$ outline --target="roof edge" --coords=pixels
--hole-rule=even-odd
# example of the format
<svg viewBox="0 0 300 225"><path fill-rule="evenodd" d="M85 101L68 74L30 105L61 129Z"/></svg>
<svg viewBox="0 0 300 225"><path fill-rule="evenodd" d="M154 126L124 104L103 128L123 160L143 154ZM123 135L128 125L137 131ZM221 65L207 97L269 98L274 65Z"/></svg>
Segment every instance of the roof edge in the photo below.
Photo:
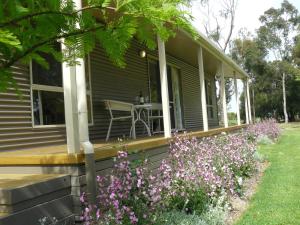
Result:
<svg viewBox="0 0 300 225"><path fill-rule="evenodd" d="M235 62L228 56L214 43L209 39L203 35L200 31L196 30L198 35L197 39L194 39L190 33L183 29L178 29L190 38L196 43L200 46L203 47L218 59L224 62L234 69L241 75L245 77L245 78L249 78L249 75Z"/></svg>

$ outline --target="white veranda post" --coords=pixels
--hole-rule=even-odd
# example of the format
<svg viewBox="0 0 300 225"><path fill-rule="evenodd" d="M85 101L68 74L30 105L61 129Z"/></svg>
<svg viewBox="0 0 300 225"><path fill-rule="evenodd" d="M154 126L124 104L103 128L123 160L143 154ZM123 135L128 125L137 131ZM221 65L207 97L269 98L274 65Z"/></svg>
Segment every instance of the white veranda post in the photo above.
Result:
<svg viewBox="0 0 300 225"><path fill-rule="evenodd" d="M158 46L159 60L160 75L161 87L162 106L163 114L164 132L164 136L167 138L171 137L171 131L170 112L168 86L167 72L167 68L165 50L165 45L164 43L158 35L157 37Z"/></svg>
<svg viewBox="0 0 300 225"><path fill-rule="evenodd" d="M203 123L203 127L204 131L208 131L208 125L207 108L206 97L205 82L204 67L203 62L203 58L202 47L199 47L198 52L198 63L199 71L200 85L201 99L202 111Z"/></svg>
<svg viewBox="0 0 300 225"><path fill-rule="evenodd" d="M64 95L65 121L66 127L67 145L68 153L71 154L78 153L80 150L79 132L78 115L77 95L76 78L76 71L74 66L69 66L65 61L62 64L63 83ZM62 51L66 51L66 46L64 45L62 40Z"/></svg>
<svg viewBox="0 0 300 225"><path fill-rule="evenodd" d="M243 82L244 86L243 84L244 88L244 94L245 110L245 114L246 124L249 124L249 117L248 104L247 89L246 91L247 87L246 89L247 84L246 86L246 81Z"/></svg>
<svg viewBox="0 0 300 225"><path fill-rule="evenodd" d="M224 69L224 65L222 61L220 65L221 81L220 94L222 106L222 110L224 126L226 128L228 127L228 123L227 110L226 97L225 84Z"/></svg>
<svg viewBox="0 0 300 225"><path fill-rule="evenodd" d="M240 104L239 100L239 96L237 82L236 74L234 72L234 84L235 90L236 106L237 122L238 125L241 125L240 113L239 102Z"/></svg>
<svg viewBox="0 0 300 225"><path fill-rule="evenodd" d="M88 123L88 118L87 99L86 88L85 63L83 59L79 58L75 60L80 63L68 68L70 68L70 80L73 82L70 84L71 90L74 90L74 95L71 100L72 100L72 105L75 109L70 112L69 105L69 99L65 99L66 119L67 135L67 139L71 140L76 139L76 146L80 142L85 154L85 161L86 179L88 199L90 204L95 204L96 200L96 180L95 167L94 150L93 146L89 140ZM74 0L76 10L80 10L82 7L82 0ZM75 118L69 122L68 116L69 117ZM80 150L79 146L76 152ZM77 24L78 29L80 24ZM66 87L65 83L63 87ZM66 90L65 93L69 93ZM69 115L72 113L74 115ZM77 136L73 135L76 134Z"/></svg>

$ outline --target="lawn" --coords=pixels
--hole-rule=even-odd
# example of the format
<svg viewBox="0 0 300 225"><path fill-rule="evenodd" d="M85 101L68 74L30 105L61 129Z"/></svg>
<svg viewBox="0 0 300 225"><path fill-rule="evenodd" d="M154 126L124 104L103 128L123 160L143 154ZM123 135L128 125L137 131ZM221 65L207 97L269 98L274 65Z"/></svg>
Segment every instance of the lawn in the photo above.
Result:
<svg viewBox="0 0 300 225"><path fill-rule="evenodd" d="M265 172L256 194L253 196L248 209L236 224L237 225L300 225L300 124L291 124L284 127L283 133L279 140L276 144L270 145L260 146L259 152L265 156L270 163L270 165Z"/></svg>

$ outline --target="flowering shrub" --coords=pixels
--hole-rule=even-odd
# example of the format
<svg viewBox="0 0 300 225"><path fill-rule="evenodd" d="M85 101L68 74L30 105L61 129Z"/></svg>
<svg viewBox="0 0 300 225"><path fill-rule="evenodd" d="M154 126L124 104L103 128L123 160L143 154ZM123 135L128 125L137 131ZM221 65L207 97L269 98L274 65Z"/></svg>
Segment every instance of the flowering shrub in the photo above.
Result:
<svg viewBox="0 0 300 225"><path fill-rule="evenodd" d="M258 140L261 138L267 137L273 141L277 139L279 136L281 131L279 126L275 119L265 119L267 120L262 120L261 122L250 125L248 127L246 130L247 133L252 136L253 139Z"/></svg>
<svg viewBox="0 0 300 225"><path fill-rule="evenodd" d="M168 155L162 162L157 171L149 171L147 159L137 166L129 162L127 153L123 150L118 153L117 161L111 174L104 176L98 176L99 192L96 206L87 205L85 193L80 197L84 207L82 218L85 225L96 224L156 224L163 213L167 218L169 212L179 211L186 214L201 215L203 219L208 218L214 218L218 214L220 219L227 213L221 209L227 204L216 204L218 199L222 199L229 194L239 194L245 177L249 177L255 168L257 159L256 144L251 138L257 138L261 135L267 135L274 139L279 136L279 129L274 120L269 120L249 127L246 132L202 138L202 139L191 138L187 135L175 136L171 142Z"/></svg>
<svg viewBox="0 0 300 225"><path fill-rule="evenodd" d="M200 190L204 190L209 197L218 196L223 189L232 194L236 194L241 185L239 181L244 177L249 176L255 167L255 161L254 157L255 149L255 145L247 140L243 134L232 134L205 138L198 140L195 138L190 139L188 136L180 137L175 137L175 140L171 143L170 148L169 157L162 162L159 174L166 174L169 181L169 188L164 200L172 206L174 197L179 202L178 198L182 198L181 202L193 202L194 196Z"/></svg>
<svg viewBox="0 0 300 225"><path fill-rule="evenodd" d="M85 205L85 209L83 213L82 219L86 225L93 224L97 221L97 224L149 224L154 221L155 211L159 208L155 205L159 202L156 196L151 193L151 182L154 177L150 175L146 166L147 160L140 165L134 168L130 167L130 163L128 160L127 152L121 150L118 154L117 161L112 172L112 175L108 176L98 176L97 179L99 186L99 193L97 201L99 205L92 207L87 204L85 193L81 197L81 202Z"/></svg>

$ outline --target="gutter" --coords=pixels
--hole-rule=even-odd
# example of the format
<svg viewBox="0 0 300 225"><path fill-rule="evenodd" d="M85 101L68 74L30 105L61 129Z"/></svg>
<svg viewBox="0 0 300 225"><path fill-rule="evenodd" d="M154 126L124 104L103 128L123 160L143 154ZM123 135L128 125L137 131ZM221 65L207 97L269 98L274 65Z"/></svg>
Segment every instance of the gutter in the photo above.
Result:
<svg viewBox="0 0 300 225"><path fill-rule="evenodd" d="M246 79L249 78L249 75L237 64L229 57L214 43L202 34L200 31L196 30L198 35L197 39L193 38L192 35L183 29L179 29L179 31L183 33L187 36L195 43L202 47L219 60L224 62L229 66L236 70L236 72L237 72L246 78Z"/></svg>

